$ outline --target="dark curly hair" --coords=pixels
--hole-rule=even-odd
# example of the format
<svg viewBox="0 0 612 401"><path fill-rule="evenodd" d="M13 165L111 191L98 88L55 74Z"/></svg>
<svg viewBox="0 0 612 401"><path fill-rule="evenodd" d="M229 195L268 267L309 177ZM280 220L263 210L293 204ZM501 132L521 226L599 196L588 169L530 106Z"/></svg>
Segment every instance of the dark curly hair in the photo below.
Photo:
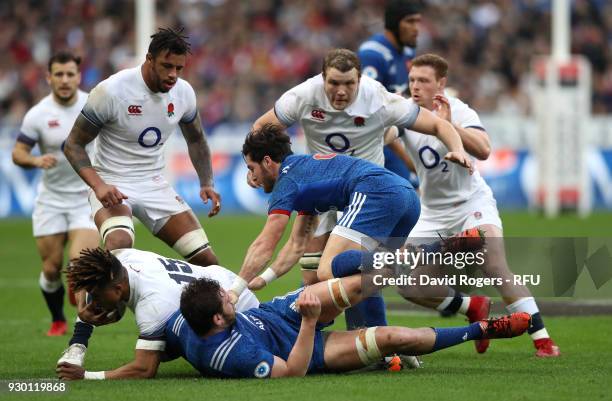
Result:
<svg viewBox="0 0 612 401"><path fill-rule="evenodd" d="M87 292L91 292L95 289L101 289L111 284L120 282L124 276L124 269L120 261L109 251L99 248L89 248L81 251L79 257L71 260L65 271L67 280L72 290L75 292L85 289Z"/></svg>
<svg viewBox="0 0 612 401"><path fill-rule="evenodd" d="M185 55L183 54L191 53L190 44L187 42L188 36L183 35L184 28L180 28L176 30L169 28L159 28L158 32L152 35L151 36L152 40L148 48L148 53L152 54L155 57L165 50L172 54Z"/></svg>
<svg viewBox="0 0 612 401"><path fill-rule="evenodd" d="M262 126L260 129L254 130L248 133L242 148L242 153L244 157L249 156L255 163L260 163L267 154L273 161L280 163L287 156L292 154L290 138L282 127L274 124L269 123Z"/></svg>
<svg viewBox="0 0 612 401"><path fill-rule="evenodd" d="M180 311L194 332L200 336L204 335L213 328L213 323L212 319L215 314L222 313L222 302L220 294L221 288L218 282L204 277L193 281L185 287L181 295L180 304Z"/></svg>

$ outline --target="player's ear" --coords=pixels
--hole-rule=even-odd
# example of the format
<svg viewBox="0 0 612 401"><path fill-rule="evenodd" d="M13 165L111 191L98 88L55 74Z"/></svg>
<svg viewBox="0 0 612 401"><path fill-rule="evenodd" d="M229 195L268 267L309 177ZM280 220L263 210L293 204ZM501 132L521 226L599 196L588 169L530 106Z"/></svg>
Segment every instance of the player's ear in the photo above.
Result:
<svg viewBox="0 0 612 401"><path fill-rule="evenodd" d="M153 64L154 58L152 54L151 53L147 53L145 57L146 62L151 63L149 64Z"/></svg>
<svg viewBox="0 0 612 401"><path fill-rule="evenodd" d="M439 90L443 90L446 87L447 79L445 76L438 81L438 88Z"/></svg>

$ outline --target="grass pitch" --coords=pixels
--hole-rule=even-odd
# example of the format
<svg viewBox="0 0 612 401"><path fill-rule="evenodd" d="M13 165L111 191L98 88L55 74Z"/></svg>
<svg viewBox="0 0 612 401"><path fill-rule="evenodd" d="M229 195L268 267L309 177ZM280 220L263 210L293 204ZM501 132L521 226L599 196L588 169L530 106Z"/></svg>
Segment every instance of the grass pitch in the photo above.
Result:
<svg viewBox="0 0 612 401"><path fill-rule="evenodd" d="M441 399L468 400L548 400L611 399L607 382L612 371L612 341L608 333L612 326L612 316L545 317L546 326L562 349L563 357L549 360L536 359L529 337L494 342L486 355L476 355L472 344L468 343L424 357L425 367L416 371L355 373L351 374L310 376L302 379L258 380L214 380L200 378L188 364L181 360L161 365L156 379L143 381L69 382L67 392L62 394L34 393L8 394L5 380L0 383L0 398L22 400L36 399L89 400L127 399L134 400L181 400L185 399L228 400L365 400L392 399L437 400ZM55 362L66 345L68 337L48 338L43 336L49 325L49 317L37 284L40 264L28 220L0 220L0 251L2 266L0 270L1 336L0 379L12 381L37 378L53 378ZM586 220L570 217L563 217L552 221L522 213L504 214L505 234L511 236L609 236L612 225L612 214L598 214ZM236 216L202 220L223 265L238 270L247 247L257 234L263 223L262 217ZM137 333L132 314L128 312L120 323L96 329L90 343L86 366L90 370L109 370L131 360ZM462 318L441 319L436 315L407 315L403 313L389 313L390 324L412 326L444 326L463 325ZM263 301L298 286L299 273L296 268L286 277L276 282L258 295ZM141 226L137 226L137 247L177 257L172 250L153 237ZM74 308L65 306L69 321L75 317ZM343 321L340 317L335 328L343 328Z"/></svg>

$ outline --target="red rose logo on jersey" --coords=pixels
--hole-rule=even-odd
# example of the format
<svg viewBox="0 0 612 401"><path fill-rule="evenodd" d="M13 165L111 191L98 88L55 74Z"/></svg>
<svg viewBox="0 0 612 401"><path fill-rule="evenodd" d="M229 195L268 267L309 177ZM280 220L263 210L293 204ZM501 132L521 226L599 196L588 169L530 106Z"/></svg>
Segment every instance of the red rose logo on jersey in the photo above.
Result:
<svg viewBox="0 0 612 401"><path fill-rule="evenodd" d="M360 127L365 125L365 118L361 117L355 117L354 121L354 125L358 127Z"/></svg>
<svg viewBox="0 0 612 401"><path fill-rule="evenodd" d="M167 111L168 117L172 117L174 114L174 107L173 103L169 103L167 107Z"/></svg>
<svg viewBox="0 0 612 401"><path fill-rule="evenodd" d="M56 119L54 120L49 120L48 123L48 128L56 128L60 126L59 122L60 121Z"/></svg>
<svg viewBox="0 0 612 401"><path fill-rule="evenodd" d="M325 120L325 112L322 110L318 109L314 109L311 111L311 115L313 119L321 121Z"/></svg>
<svg viewBox="0 0 612 401"><path fill-rule="evenodd" d="M142 113L142 109L141 111L142 106L140 105L129 105L128 108L128 114L131 115L141 115Z"/></svg>

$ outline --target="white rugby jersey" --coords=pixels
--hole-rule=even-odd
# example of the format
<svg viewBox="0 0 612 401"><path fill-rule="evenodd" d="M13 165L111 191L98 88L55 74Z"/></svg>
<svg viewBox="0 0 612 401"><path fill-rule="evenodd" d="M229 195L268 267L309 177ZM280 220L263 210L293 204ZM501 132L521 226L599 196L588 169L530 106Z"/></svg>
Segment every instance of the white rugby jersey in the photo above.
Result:
<svg viewBox="0 0 612 401"><path fill-rule="evenodd" d="M218 281L222 288L230 289L237 275L222 266L213 265L205 267L166 257L154 253L129 248L112 251L127 270L129 279L130 295L127 307L133 311L139 330L139 338L156 341L164 341L164 334L165 324L171 315L180 308L180 298L183 287L195 279L205 277ZM236 310L241 311L260 306L255 294L247 289L241 295L236 305Z"/></svg>
<svg viewBox="0 0 612 401"><path fill-rule="evenodd" d="M173 88L168 93L154 93L147 87L141 73L141 66L133 68L122 70L98 84L91 92L82 113L89 121L101 128L96 143L92 164L96 170L104 175L138 178L161 174L164 164L163 146L170 135L177 130L179 122L191 122L196 116L197 110L195 92L189 83L179 78Z"/></svg>
<svg viewBox="0 0 612 401"><path fill-rule="evenodd" d="M406 130L401 138L409 155L414 162L419 180L421 193L421 202L423 206L430 209L451 207L455 204L465 201L478 191L492 192L478 171L474 171L473 175L469 175L469 170L450 161L443 160L448 150L440 140L433 136L420 134L410 130ZM484 129L477 113L466 104L454 97L448 96L450 105L452 123L464 128ZM475 158L471 156L471 161L475 164Z"/></svg>
<svg viewBox="0 0 612 401"><path fill-rule="evenodd" d="M87 100L87 93L78 89L76 102L70 106L64 106L56 102L51 94L45 97L26 113L21 128L21 134L18 140L32 146L38 143L42 154L50 153L56 157L57 163L54 167L44 170L38 189L39 197L46 193L71 194L87 191L87 186L74 170L63 153L63 145L70 132L79 113Z"/></svg>
<svg viewBox="0 0 612 401"><path fill-rule="evenodd" d="M275 104L275 113L280 122L287 126L299 122L305 133L308 153L341 153L368 160L382 166L384 162L383 148L385 127L392 126L411 127L418 115L419 106L410 100L389 92L377 81L366 76L361 77L356 99L345 110L337 110L333 108L324 91L324 81L321 73L284 93Z"/></svg>

